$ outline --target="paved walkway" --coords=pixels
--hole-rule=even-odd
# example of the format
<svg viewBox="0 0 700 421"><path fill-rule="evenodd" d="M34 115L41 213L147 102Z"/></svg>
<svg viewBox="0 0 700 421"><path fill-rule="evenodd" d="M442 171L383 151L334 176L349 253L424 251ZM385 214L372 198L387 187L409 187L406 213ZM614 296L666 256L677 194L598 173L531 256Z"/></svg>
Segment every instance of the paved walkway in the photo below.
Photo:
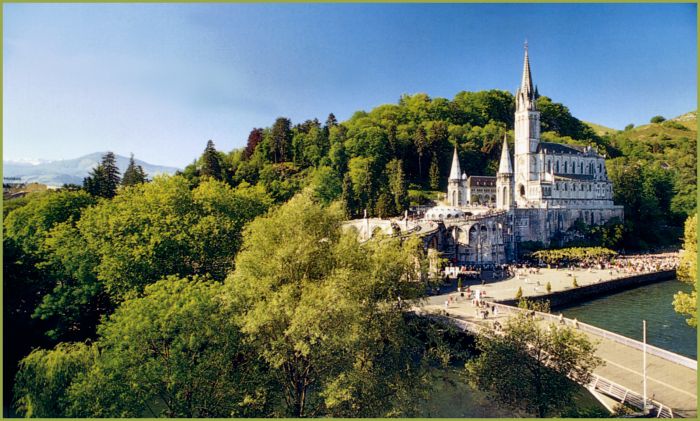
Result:
<svg viewBox="0 0 700 421"><path fill-rule="evenodd" d="M647 355L647 383L648 397L672 408L679 415L694 417L696 413L697 401L697 371L653 355ZM606 363L593 372L599 376L614 382L642 395L642 352L635 348L585 332L592 341L598 342L597 354ZM465 297L460 297L459 293L450 293L427 298L420 306L424 310L431 312L446 309L451 316L490 328L497 319L503 326L509 316L503 312L495 315L489 309L489 317L485 320L477 315L477 308ZM522 285L525 281L517 278L490 284L483 288L479 285L471 288L486 290L489 298L512 298L518 285ZM531 276L530 279L550 279L554 290L555 281L558 288L566 287L567 281L556 278L557 273L550 270L539 275ZM600 274L577 271L577 282L582 286L587 282L596 281ZM451 295L454 301L444 305Z"/></svg>

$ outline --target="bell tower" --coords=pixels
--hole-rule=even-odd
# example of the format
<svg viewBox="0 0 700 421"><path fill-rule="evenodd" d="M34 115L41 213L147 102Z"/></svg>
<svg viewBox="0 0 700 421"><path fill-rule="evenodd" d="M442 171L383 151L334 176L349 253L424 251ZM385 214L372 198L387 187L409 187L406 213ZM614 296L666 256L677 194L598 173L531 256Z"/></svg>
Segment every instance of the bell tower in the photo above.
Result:
<svg viewBox="0 0 700 421"><path fill-rule="evenodd" d="M531 189L530 182L538 180L538 173L536 153L540 138L540 113L537 109L536 100L538 96L537 89L533 86L528 51L528 47L526 42L522 77L521 84L516 92L515 132L515 199L521 204L537 194Z"/></svg>

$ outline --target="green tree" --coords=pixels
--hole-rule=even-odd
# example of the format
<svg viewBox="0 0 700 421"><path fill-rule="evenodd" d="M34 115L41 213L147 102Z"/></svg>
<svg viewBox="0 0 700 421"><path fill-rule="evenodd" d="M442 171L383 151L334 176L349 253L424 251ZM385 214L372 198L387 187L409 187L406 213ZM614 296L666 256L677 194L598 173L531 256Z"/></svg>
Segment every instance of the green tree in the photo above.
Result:
<svg viewBox="0 0 700 421"><path fill-rule="evenodd" d="M422 353L409 338L406 321L395 303L398 296L408 300L416 296L425 286L416 281L416 254L422 250L414 240L403 244L393 239L377 242L361 247L353 235L341 235L340 225L343 218L339 207L322 208L306 195L298 195L275 211L252 222L247 228L243 250L236 258L236 271L226 280L230 299L243 312L236 319L260 358L269 365L276 382L280 384L286 416L381 416L394 410L398 398L409 393L421 377L420 362Z"/></svg>
<svg viewBox="0 0 700 421"><path fill-rule="evenodd" d="M287 161L290 150L292 137L291 122L288 118L280 117L276 119L276 120L271 129L270 138L270 151L272 154L273 162L277 163Z"/></svg>
<svg viewBox="0 0 700 421"><path fill-rule="evenodd" d="M665 121L666 119L662 116L659 115L655 116L650 119L650 123L661 123Z"/></svg>
<svg viewBox="0 0 700 421"><path fill-rule="evenodd" d="M94 196L109 198L113 198L121 181L120 176L120 172L116 164L116 158L113 152L108 152L102 156L101 163L91 171L90 175L83 180L83 186L87 192Z"/></svg>
<svg viewBox="0 0 700 421"><path fill-rule="evenodd" d="M502 335L482 335L477 338L477 347L480 352L479 356L467 362L466 367L469 378L473 385L489 394L497 401L512 408L522 409L539 417L554 416L572 405L574 397L580 387L575 383L586 384L590 382L592 372L602 361L594 355L595 347L584 335L571 329L553 324L547 327L540 326L535 320L521 313L506 322Z"/></svg>
<svg viewBox="0 0 700 421"><path fill-rule="evenodd" d="M222 173L221 158L214 145L213 140L208 140L206 147L200 159L201 165L199 173L201 177L210 177L216 180L222 180Z"/></svg>
<svg viewBox="0 0 700 421"><path fill-rule="evenodd" d="M433 190L437 190L439 187L440 175L437 157L436 155L433 155L433 159L431 161L431 165L429 170L429 174L430 188Z"/></svg>
<svg viewBox="0 0 700 421"><path fill-rule="evenodd" d="M264 368L245 345L241 334L232 319L235 311L222 296L220 283L196 277L191 279L168 278L147 287L143 297L126 301L100 327L98 344L101 351L94 364L75 378L68 391L71 417L138 417L143 416L196 417L244 417L265 415L268 411L268 383Z"/></svg>
<svg viewBox="0 0 700 421"><path fill-rule="evenodd" d="M686 220L683 247L683 249L677 272L680 280L693 286L693 291L690 293L679 292L675 294L673 303L675 311L681 314L689 316L686 321L690 326L697 327L697 291L696 287L697 281L697 213Z"/></svg>
<svg viewBox="0 0 700 421"><path fill-rule="evenodd" d="M131 154L129 164L125 171L121 182L123 186L131 186L142 183L146 182L146 175L141 165L136 165L133 154Z"/></svg>
<svg viewBox="0 0 700 421"><path fill-rule="evenodd" d="M425 129L419 125L414 134L413 139L413 143L416 151L418 155L418 162L419 170L418 174L419 178L422 178L422 158L425 152L428 145Z"/></svg>
<svg viewBox="0 0 700 421"><path fill-rule="evenodd" d="M51 350L36 349L23 359L20 364L15 383L15 403L18 413L26 417L54 418L70 416L70 400L66 392L72 381L81 373L86 371L93 363L98 351L96 347L80 343L61 343Z"/></svg>
<svg viewBox="0 0 700 421"><path fill-rule="evenodd" d="M395 210L399 213L407 209L409 205L407 188L405 176L403 168L403 161L395 159L386 164L386 173L388 181L387 184L390 192L393 198Z"/></svg>

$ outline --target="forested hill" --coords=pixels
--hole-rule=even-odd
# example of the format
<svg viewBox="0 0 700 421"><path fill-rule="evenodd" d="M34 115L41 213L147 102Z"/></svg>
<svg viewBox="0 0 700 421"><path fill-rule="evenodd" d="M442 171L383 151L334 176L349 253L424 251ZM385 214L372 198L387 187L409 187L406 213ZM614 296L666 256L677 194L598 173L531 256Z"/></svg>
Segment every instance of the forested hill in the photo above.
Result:
<svg viewBox="0 0 700 421"><path fill-rule="evenodd" d="M511 143L515 103L513 95L507 91L492 90L477 92L460 92L453 99L431 98L425 94L405 95L395 104L380 105L368 112L359 110L349 120L339 123L331 113L324 124L315 119L295 124L281 116L270 127L252 129L245 148L221 156L224 177L234 184L243 182L264 184L276 200L285 201L303 185L314 180L323 185L323 195L329 199L343 197L351 217L366 208L371 215L393 215L401 212L407 204L406 188L440 190L444 188L451 161L453 145L457 145L463 170L469 175L495 175L503 135L508 133ZM589 127L571 115L567 107L540 96L537 103L541 112L543 140L596 145L603 153L612 153L610 146ZM185 170L185 175L196 182L197 167L197 162Z"/></svg>

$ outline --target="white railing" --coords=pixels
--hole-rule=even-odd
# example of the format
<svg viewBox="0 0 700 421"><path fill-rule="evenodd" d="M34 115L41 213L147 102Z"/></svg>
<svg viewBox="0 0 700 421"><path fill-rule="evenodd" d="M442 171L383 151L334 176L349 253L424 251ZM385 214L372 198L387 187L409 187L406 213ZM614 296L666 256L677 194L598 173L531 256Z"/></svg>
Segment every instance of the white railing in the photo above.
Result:
<svg viewBox="0 0 700 421"><path fill-rule="evenodd" d="M539 317L550 322L559 323L576 328L580 330L630 347L638 350L643 351L644 346L642 342L581 322L566 318L561 319L553 314L540 312L533 312ZM697 371L697 361L687 357L647 344L646 347L647 353ZM505 313L526 313L533 311L497 303L489 303Z"/></svg>
<svg viewBox="0 0 700 421"><path fill-rule="evenodd" d="M619 400L621 404L628 404L640 410L644 410L644 398L637 393L602 377L593 374L593 378L587 387L594 392L601 393L613 398ZM651 399L647 399L647 410L651 405L656 411L656 418L675 418L671 408Z"/></svg>

